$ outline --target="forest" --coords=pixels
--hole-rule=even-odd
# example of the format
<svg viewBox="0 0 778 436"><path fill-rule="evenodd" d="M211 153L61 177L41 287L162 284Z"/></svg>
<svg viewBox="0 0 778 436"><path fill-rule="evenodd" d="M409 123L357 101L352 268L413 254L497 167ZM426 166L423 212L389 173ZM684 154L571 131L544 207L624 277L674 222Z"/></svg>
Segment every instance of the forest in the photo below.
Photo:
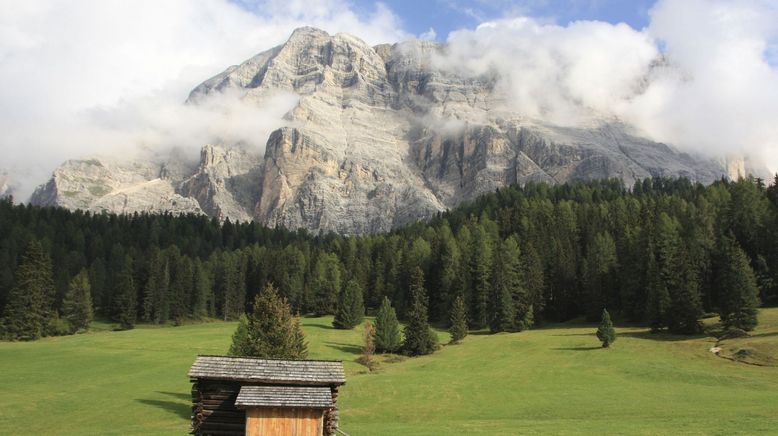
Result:
<svg viewBox="0 0 778 436"><path fill-rule="evenodd" d="M580 317L598 321L604 308L616 319L688 335L701 331L701 317L716 312L725 326L746 330L755 328L757 306L778 304L778 187L751 178L734 182L724 180L705 186L682 179L651 178L626 188L619 179L559 185L535 184L508 187L451 210L387 234L352 236L268 228L256 223L233 223L196 215L138 214L121 216L16 204L10 198L0 202L0 330L5 339L26 340L75 332L94 316L114 320L124 329L139 323L180 323L207 318L234 320L249 311L257 293L272 283L296 314L335 314L341 292L358 288L368 312L375 313L386 296L402 321L411 309L411 289L423 282L429 321L446 327L456 302L463 302L469 328L516 332L550 321L564 321Z"/></svg>

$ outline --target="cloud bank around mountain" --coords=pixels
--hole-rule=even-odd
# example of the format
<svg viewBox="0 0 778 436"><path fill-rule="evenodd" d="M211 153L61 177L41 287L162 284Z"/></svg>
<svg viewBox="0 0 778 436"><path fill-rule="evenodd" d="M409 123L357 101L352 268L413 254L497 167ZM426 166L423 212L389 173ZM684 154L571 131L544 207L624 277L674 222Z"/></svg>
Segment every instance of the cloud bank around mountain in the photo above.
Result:
<svg viewBox="0 0 778 436"><path fill-rule="evenodd" d="M245 142L261 150L268 133L282 123L281 117L295 102L294 96L282 96L263 107L249 107L236 95L226 95L198 108L182 105L189 90L203 80L266 49L284 42L294 28L309 24L330 32L349 32L371 43L394 42L414 37L403 30L402 20L383 2L364 12L346 0L303 1L299 0L139 0L131 2L116 0L26 0L0 0L0 147L3 157L0 164L14 178L18 198L26 197L62 161L91 154L134 153L139 149L178 147L193 151L206 143L220 140ZM655 140L671 143L685 149L718 155L746 153L778 170L778 6L771 0L660 0L652 7L650 25L644 29L593 21L577 21L561 27L542 18L508 16L448 35L448 54L437 61L443 66L469 74L500 73L499 87L512 106L525 114L563 124L585 123L592 112L628 122Z"/></svg>

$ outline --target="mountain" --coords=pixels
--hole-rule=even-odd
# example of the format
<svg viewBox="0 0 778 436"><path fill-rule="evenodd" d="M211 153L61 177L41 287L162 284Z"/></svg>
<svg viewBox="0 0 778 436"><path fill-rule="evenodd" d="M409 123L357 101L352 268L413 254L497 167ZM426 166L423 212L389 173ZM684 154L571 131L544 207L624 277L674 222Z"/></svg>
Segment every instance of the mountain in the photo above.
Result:
<svg viewBox="0 0 778 436"><path fill-rule="evenodd" d="M582 127L560 127L510 111L493 75L470 77L438 67L434 59L446 50L444 45L418 40L372 47L348 34L331 35L319 29L307 27L296 30L285 44L261 53L200 84L188 95L187 104L198 105L223 92L238 92L246 102L261 106L280 93L298 94L299 103L285 115L284 124L269 136L263 157L238 144L205 145L198 163L189 166L174 156L156 161L113 162L103 159L67 161L55 171L52 179L33 194L32 203L117 212L151 211L194 212L234 220L255 219L265 224L354 234L384 231L452 207L465 200L509 184L536 181L553 183L618 176L628 184L649 176L683 176L706 184L727 173L722 163L682 153L671 146L646 140L618 121L593 118Z"/></svg>

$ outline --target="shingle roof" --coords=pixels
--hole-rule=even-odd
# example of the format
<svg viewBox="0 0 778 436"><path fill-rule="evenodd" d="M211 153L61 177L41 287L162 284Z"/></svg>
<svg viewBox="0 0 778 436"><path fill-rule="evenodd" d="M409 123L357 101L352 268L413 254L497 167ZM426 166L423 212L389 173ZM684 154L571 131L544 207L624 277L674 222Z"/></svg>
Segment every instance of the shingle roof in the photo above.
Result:
<svg viewBox="0 0 778 436"><path fill-rule="evenodd" d="M304 360L282 360L218 356L198 356L189 372L189 377L194 378L275 384L286 384L310 386L318 386L341 385L345 383L345 377L342 361Z"/></svg>
<svg viewBox="0 0 778 436"><path fill-rule="evenodd" d="M278 386L242 386L234 405L239 408L254 407L284 407L319 408L324 409L333 407L331 390L327 387Z"/></svg>

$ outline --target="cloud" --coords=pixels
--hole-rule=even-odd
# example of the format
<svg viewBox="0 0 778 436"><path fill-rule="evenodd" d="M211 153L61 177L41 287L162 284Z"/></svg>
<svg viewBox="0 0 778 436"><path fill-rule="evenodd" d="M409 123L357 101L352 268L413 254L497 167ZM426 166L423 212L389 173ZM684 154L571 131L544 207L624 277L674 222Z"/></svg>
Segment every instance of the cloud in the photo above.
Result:
<svg viewBox="0 0 778 436"><path fill-rule="evenodd" d="M746 154L767 164L774 170L778 169L778 91L778 70L773 60L778 24L778 5L768 0L660 0L651 11L651 23L647 29L637 30L625 24L612 24L594 21L578 21L562 26L527 17L506 18L482 23L476 29L451 32L446 54L435 60L438 67L476 76L497 73L497 90L503 93L511 108L529 116L564 125L576 125L596 119L621 119L655 140L675 144L683 149L707 153L716 157L731 154Z"/></svg>
<svg viewBox="0 0 778 436"><path fill-rule="evenodd" d="M349 31L373 43L407 39L399 20L386 6L379 4L364 13L357 14L345 0L306 2L298 0L244 1L242 5L225 0L82 0L75 2L60 0L0 0L0 138L1 164L19 185L16 196L24 199L63 160L94 154L113 155L132 152L137 146L182 147L193 153L205 143L224 138L265 144L261 135L282 121L279 112L292 101L289 96L281 97L272 105L257 109L240 103L239 96L229 95L200 108L182 106L190 90L203 80L259 52L284 42L296 26L313 25L331 32Z"/></svg>

